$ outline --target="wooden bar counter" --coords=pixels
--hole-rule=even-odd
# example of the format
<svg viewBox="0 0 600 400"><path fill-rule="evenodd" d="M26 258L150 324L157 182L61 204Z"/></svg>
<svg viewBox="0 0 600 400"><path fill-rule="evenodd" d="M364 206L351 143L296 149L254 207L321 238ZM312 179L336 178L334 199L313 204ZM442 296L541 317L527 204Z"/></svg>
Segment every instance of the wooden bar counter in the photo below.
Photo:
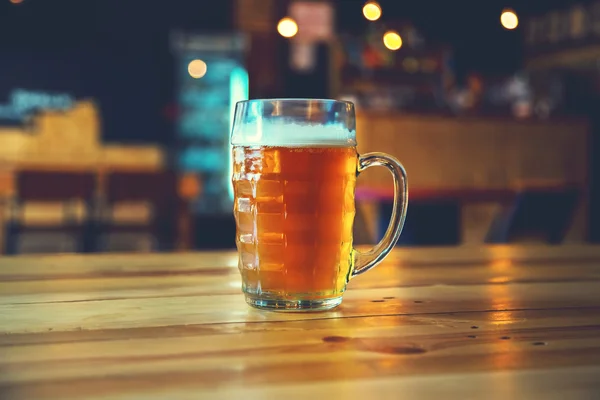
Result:
<svg viewBox="0 0 600 400"><path fill-rule="evenodd" d="M586 119L564 118L522 120L498 117L425 115L363 111L357 114L357 139L359 153L382 151L397 157L406 168L412 201L455 201L460 205L461 243L470 245L483 242L495 217L511 204L515 197L523 192L556 193L573 190L578 194L573 216L566 230L565 242L582 243L587 236L588 205L588 162L590 126ZM377 220L377 203L393 196L391 179L386 169L376 168L365 171L357 181L357 195L360 200L359 209L370 220ZM373 241L376 235L371 234Z"/></svg>
<svg viewBox="0 0 600 400"><path fill-rule="evenodd" d="M468 399L592 399L600 393L600 247L582 246L541 247L494 246L395 250L382 265L352 281L340 308L326 313L282 313L257 311L246 306L241 292L235 252L128 255L71 255L0 257L0 399L269 399L398 399Z"/></svg>

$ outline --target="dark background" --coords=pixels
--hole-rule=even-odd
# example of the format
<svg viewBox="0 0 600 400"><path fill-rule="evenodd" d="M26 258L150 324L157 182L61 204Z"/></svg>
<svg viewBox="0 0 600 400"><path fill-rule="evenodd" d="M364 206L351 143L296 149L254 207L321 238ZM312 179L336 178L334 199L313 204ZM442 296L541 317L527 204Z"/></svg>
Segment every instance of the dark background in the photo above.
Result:
<svg viewBox="0 0 600 400"><path fill-rule="evenodd" d="M0 102L5 102L10 90L17 87L34 90L67 92L79 98L92 97L98 102L103 118L103 135L105 141L171 143L174 138L167 110L174 97L174 58L169 49L169 32L175 28L195 32L230 32L233 28L233 2L229 0L214 1L202 0L25 0L20 4L13 4L8 0L0 0ZM570 1L455 1L451 2L426 0L414 1L380 0L384 12L380 23L391 24L400 21L411 21L431 43L449 43L454 48L458 78L474 71L489 75L501 75L517 71L522 63L521 30L509 31L503 29L499 22L500 14L505 7L513 8L522 20L527 16L574 3ZM280 59L287 84L280 95L321 97L326 66L325 52L321 51L316 75L300 77L286 69L285 60ZM368 23L362 15L363 0L337 0L337 31L360 34Z"/></svg>

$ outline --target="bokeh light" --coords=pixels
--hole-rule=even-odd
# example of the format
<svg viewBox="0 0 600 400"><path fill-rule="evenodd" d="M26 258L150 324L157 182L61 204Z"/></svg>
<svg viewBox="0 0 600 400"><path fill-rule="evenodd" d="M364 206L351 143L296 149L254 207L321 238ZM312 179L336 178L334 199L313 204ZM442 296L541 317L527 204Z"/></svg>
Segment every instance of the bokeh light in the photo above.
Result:
<svg viewBox="0 0 600 400"><path fill-rule="evenodd" d="M202 78L207 72L207 65L204 61L199 59L196 59L191 61L188 65L188 72L190 76L196 79Z"/></svg>
<svg viewBox="0 0 600 400"><path fill-rule="evenodd" d="M285 17L279 21L278 26L277 24L277 29L280 35L286 38L290 38L295 36L298 32L298 26L295 20L289 17Z"/></svg>
<svg viewBox="0 0 600 400"><path fill-rule="evenodd" d="M399 34L395 31L388 31L383 35L383 40L385 47L389 49L394 51L400 49L402 45L402 40Z"/></svg>
<svg viewBox="0 0 600 400"><path fill-rule="evenodd" d="M375 21L379 19L380 18L382 14L382 10L380 6L377 2L371 1L367 3L366 3L363 8L363 14L367 20L371 21Z"/></svg>
<svg viewBox="0 0 600 400"><path fill-rule="evenodd" d="M500 20L503 27L508 30L512 30L516 28L517 27L519 22L517 16L515 12L511 10L504 10L501 15Z"/></svg>
<svg viewBox="0 0 600 400"><path fill-rule="evenodd" d="M22 0L11 0L9 1L13 4L20 4L24 1Z"/></svg>

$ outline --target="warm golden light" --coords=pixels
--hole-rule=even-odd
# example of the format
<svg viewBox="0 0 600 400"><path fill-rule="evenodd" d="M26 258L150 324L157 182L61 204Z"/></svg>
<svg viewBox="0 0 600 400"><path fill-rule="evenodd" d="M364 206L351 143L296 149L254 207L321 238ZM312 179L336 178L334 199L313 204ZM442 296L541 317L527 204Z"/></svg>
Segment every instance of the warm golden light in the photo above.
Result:
<svg viewBox="0 0 600 400"><path fill-rule="evenodd" d="M397 32L393 31L389 31L384 34L383 39L384 45L389 49L394 51L400 49L402 45L402 40L400 36Z"/></svg>
<svg viewBox="0 0 600 400"><path fill-rule="evenodd" d="M9 1L13 4L19 4L23 2L23 0L11 0Z"/></svg>
<svg viewBox="0 0 600 400"><path fill-rule="evenodd" d="M515 29L518 25L519 21L517 16L515 12L511 10L504 10L501 15L500 19L502 26L506 29L511 30Z"/></svg>
<svg viewBox="0 0 600 400"><path fill-rule="evenodd" d="M207 72L207 64L203 61L199 59L195 59L188 64L188 72L190 76L196 79L202 78Z"/></svg>
<svg viewBox="0 0 600 400"><path fill-rule="evenodd" d="M277 24L277 29L280 35L286 38L290 38L295 36L298 32L298 26L295 20L289 17L285 17L279 21L278 26Z"/></svg>
<svg viewBox="0 0 600 400"><path fill-rule="evenodd" d="M380 6L377 2L373 1L369 1L371 2L366 3L363 8L363 14L367 20L371 21L375 21L379 19L380 18L382 14L382 10Z"/></svg>

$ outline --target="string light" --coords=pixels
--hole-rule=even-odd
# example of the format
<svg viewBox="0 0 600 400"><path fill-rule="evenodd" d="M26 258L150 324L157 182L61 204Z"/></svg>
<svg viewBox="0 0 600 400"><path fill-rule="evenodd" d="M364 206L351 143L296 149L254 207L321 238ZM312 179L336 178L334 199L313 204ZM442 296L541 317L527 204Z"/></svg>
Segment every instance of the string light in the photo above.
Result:
<svg viewBox="0 0 600 400"><path fill-rule="evenodd" d="M295 20L289 17L285 17L279 21L278 26L277 24L277 29L280 35L286 38L291 38L295 36L298 32L298 26Z"/></svg>
<svg viewBox="0 0 600 400"><path fill-rule="evenodd" d="M199 59L196 59L191 61L188 65L188 72L191 77L197 79L202 78L207 72L207 65L204 61Z"/></svg>
<svg viewBox="0 0 600 400"><path fill-rule="evenodd" d="M402 40L399 34L395 31L388 31L384 34L383 39L383 43L387 49L395 51L401 48L402 44Z"/></svg>
<svg viewBox="0 0 600 400"><path fill-rule="evenodd" d="M505 29L510 30L517 28L519 21L517 16L515 12L511 10L507 9L502 12L500 19L502 25Z"/></svg>
<svg viewBox="0 0 600 400"><path fill-rule="evenodd" d="M375 21L379 19L382 15L382 11L381 7L377 2L373 1L368 1L363 7L363 14L367 20L371 21Z"/></svg>

